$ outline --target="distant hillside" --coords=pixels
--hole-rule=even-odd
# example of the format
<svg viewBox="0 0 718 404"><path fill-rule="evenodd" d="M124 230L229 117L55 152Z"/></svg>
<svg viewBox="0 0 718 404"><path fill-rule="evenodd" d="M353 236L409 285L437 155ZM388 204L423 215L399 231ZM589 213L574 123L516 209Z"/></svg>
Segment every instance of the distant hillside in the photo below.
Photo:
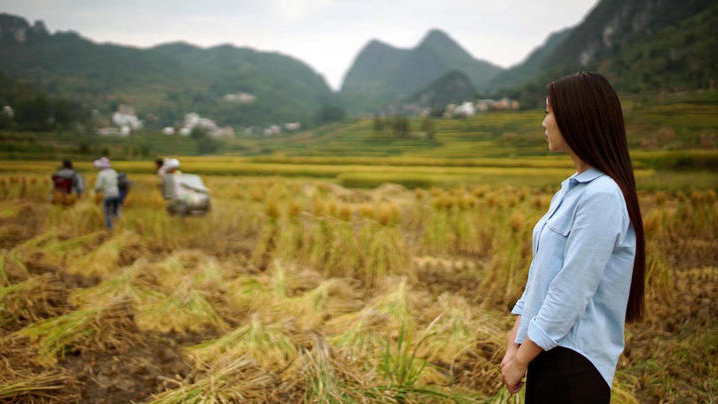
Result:
<svg viewBox="0 0 718 404"><path fill-rule="evenodd" d="M547 82L579 70L594 70L605 74L619 91L630 93L665 91L677 91L687 89L714 88L718 86L718 3L714 0L689 0L678 2L663 0L637 0L628 2L619 0L601 0L579 25L572 29L562 41L542 59L532 78L515 88L510 95L519 99L523 106L536 106L542 103ZM500 83L501 76L497 76L497 82L493 87L503 86L507 83Z"/></svg>
<svg viewBox="0 0 718 404"><path fill-rule="evenodd" d="M451 71L433 82L427 87L411 96L405 101L416 103L422 106L427 107L438 106L442 107L450 103L459 103L475 96L476 90L468 76L460 71Z"/></svg>
<svg viewBox="0 0 718 404"><path fill-rule="evenodd" d="M84 129L90 121L90 111L82 107L79 103L66 100L59 97L49 97L45 94L28 86L24 83L15 79L9 78L0 72L0 129L28 131L47 131L54 130L61 131L71 129Z"/></svg>
<svg viewBox="0 0 718 404"><path fill-rule="evenodd" d="M573 28L566 28L550 34L544 43L533 50L522 62L507 69L499 73L489 80L485 82L480 86L480 90L497 90L509 87L513 87L530 79L544 67L544 64L553 51L570 36Z"/></svg>
<svg viewBox="0 0 718 404"><path fill-rule="evenodd" d="M217 121L222 125L245 125L275 123L294 121L311 122L324 103L336 103L335 97L322 77L301 61L285 55L225 45L205 49L182 43L173 43L147 49L96 43L72 32L49 33L40 21L31 26L24 18L0 13L0 72L23 79L33 86L50 94L63 94L107 114L120 102L136 107L139 116L152 126L170 125L186 113L194 111ZM223 95L240 93L249 93L257 98L254 102L241 103L223 100Z"/></svg>
<svg viewBox="0 0 718 404"><path fill-rule="evenodd" d="M501 68L485 61L476 59L446 34L438 30L431 30L414 49L399 49L375 40L368 43L359 53L344 79L341 91L342 100L353 113L366 113L379 109L383 106L410 96L426 87L433 81L453 70L463 72L476 85L482 84L501 71Z"/></svg>

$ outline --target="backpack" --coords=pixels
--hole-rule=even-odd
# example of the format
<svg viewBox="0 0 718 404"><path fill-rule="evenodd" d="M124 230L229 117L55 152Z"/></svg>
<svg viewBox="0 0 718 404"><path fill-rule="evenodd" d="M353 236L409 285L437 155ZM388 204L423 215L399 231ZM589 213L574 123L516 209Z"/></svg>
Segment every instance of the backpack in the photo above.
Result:
<svg viewBox="0 0 718 404"><path fill-rule="evenodd" d="M131 183L127 178L127 177L126 173L120 173L117 178L118 182L118 189L119 191L127 193L129 190Z"/></svg>
<svg viewBox="0 0 718 404"><path fill-rule="evenodd" d="M53 186L53 191L58 192L69 194L72 192L72 178L64 178L56 174L52 175Z"/></svg>
<svg viewBox="0 0 718 404"><path fill-rule="evenodd" d="M51 203L55 204L59 204L67 206L74 204L78 198L72 193L72 178L64 178L56 174L52 176L53 186L53 190L51 196Z"/></svg>

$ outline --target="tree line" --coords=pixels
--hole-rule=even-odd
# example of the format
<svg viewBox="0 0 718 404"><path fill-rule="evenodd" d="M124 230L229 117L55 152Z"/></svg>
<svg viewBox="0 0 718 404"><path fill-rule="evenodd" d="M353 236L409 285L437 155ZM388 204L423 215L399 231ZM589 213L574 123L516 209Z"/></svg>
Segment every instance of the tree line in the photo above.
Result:
<svg viewBox="0 0 718 404"><path fill-rule="evenodd" d="M401 137L405 137L409 135L411 131L411 125L408 117L400 115L394 115L383 117L374 114L373 125L374 132L378 133L393 134ZM435 131L434 124L430 117L426 116L421 118L419 130L424 133L428 138L433 138Z"/></svg>
<svg viewBox="0 0 718 404"><path fill-rule="evenodd" d="M67 130L90 121L91 113L84 107L80 103L62 98L49 96L30 87L24 83L0 73L0 129L31 131L58 131Z"/></svg>

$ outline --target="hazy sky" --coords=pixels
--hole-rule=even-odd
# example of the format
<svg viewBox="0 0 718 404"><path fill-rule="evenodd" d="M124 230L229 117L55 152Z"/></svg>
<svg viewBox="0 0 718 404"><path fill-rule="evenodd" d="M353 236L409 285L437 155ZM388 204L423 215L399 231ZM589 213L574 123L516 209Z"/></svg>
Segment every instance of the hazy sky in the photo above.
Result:
<svg viewBox="0 0 718 404"><path fill-rule="evenodd" d="M465 0L129 0L1 0L0 11L20 15L32 21L42 19L51 31L74 30L93 40L146 47L166 42L181 40L203 46L227 43L268 51L278 51L301 59L325 77L336 90L358 51L371 39L377 39L398 47L414 47L429 29L438 28L445 31L474 56L504 67L520 62L532 49L542 43L551 32L579 23L598 0L497 0L493 1Z"/></svg>

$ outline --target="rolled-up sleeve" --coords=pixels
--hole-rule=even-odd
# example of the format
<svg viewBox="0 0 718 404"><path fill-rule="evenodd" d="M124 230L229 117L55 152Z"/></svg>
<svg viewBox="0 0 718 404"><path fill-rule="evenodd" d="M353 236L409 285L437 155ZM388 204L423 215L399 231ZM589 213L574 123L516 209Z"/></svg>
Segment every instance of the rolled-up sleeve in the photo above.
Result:
<svg viewBox="0 0 718 404"><path fill-rule="evenodd" d="M623 196L614 192L601 192L589 195L578 203L574 221L566 242L563 266L550 284L544 301L536 316L530 320L527 333L530 339L546 351L558 345L560 340L566 335L582 316L588 304L596 292L605 269L623 229Z"/></svg>
<svg viewBox="0 0 718 404"><path fill-rule="evenodd" d="M523 308L526 295L528 288L528 281L521 296L517 302L515 304L512 310L511 311L512 314L518 315L522 315L523 311Z"/></svg>

